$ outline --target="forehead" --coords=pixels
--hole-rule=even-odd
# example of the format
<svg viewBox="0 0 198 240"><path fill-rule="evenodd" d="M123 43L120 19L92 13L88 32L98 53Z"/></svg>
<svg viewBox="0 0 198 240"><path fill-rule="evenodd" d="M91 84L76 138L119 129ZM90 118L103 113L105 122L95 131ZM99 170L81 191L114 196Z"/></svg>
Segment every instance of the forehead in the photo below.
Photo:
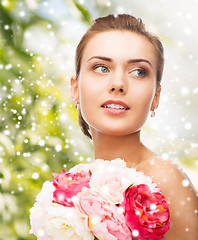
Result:
<svg viewBox="0 0 198 240"><path fill-rule="evenodd" d="M116 61L123 61L134 58L143 58L149 60L155 67L156 63L155 49L148 39L144 36L134 32L128 31L113 30L113 31L102 32L94 35L87 43L83 53L82 62L87 61L90 57L99 55L103 55L111 58Z"/></svg>

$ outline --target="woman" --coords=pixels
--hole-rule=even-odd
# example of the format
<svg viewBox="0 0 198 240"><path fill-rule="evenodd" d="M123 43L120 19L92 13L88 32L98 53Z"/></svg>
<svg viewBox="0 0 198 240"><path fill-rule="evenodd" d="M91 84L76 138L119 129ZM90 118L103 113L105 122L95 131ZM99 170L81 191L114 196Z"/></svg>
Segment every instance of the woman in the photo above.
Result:
<svg viewBox="0 0 198 240"><path fill-rule="evenodd" d="M105 17L96 19L91 27L82 38L77 48L76 55L76 76L71 78L71 94L74 101L76 102L79 113L79 122L82 130L87 136L93 140L95 158L111 160L117 158L124 159L128 167L136 168L138 170L151 177L157 183L169 204L171 228L164 238L170 240L193 240L198 239L198 200L195 191L187 178L177 166L170 161L165 161L156 154L147 148L140 140L140 131L147 118L150 110L152 117L159 104L161 85L160 85L164 63L163 48L159 39L147 31L142 21L124 13L123 15L109 15Z"/></svg>

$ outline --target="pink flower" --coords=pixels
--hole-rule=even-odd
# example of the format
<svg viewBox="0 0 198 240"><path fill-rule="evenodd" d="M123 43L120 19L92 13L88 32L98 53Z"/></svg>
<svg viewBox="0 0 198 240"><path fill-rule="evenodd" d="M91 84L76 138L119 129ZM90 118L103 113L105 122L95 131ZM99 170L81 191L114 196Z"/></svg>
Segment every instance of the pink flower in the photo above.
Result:
<svg viewBox="0 0 198 240"><path fill-rule="evenodd" d="M127 188L131 185L132 180L131 175L132 170L128 168L126 168L126 164L123 160L119 159L117 159L110 161L107 160L105 161L98 159L97 159L91 167L92 177L91 175L90 185L91 189L92 189L102 195L109 200L115 204L122 203L123 201L123 194Z"/></svg>
<svg viewBox="0 0 198 240"><path fill-rule="evenodd" d="M75 207L80 213L82 217L87 218L89 228L90 228L93 233L98 239L109 240L132 240L131 233L129 229L126 225L122 207L118 207L96 192L91 190L87 188L83 188L81 192L76 196Z"/></svg>
<svg viewBox="0 0 198 240"><path fill-rule="evenodd" d="M126 222L128 226L132 231L133 239L144 240L149 240L162 239L164 234L167 232L170 226L169 217L170 217L169 213L168 204L165 200L164 196L159 192L155 192L151 193L150 189L147 185L143 184L139 184L139 185L128 188L125 192L123 206L125 209L125 213Z"/></svg>
<svg viewBox="0 0 198 240"><path fill-rule="evenodd" d="M84 171L73 173L67 173L64 168L63 171L61 173L57 174L56 173L52 175L55 177L52 181L55 188L55 191L53 192L54 202L56 202L65 206L69 207L73 207L74 205L72 199L72 197L76 196L77 193L81 191L83 187L85 187L89 188L90 174Z"/></svg>

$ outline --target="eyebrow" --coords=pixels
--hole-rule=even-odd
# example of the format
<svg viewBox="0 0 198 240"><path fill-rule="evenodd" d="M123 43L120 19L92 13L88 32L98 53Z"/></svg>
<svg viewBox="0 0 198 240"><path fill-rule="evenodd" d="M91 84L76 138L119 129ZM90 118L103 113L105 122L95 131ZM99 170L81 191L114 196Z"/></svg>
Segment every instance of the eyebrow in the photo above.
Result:
<svg viewBox="0 0 198 240"><path fill-rule="evenodd" d="M126 62L129 64L131 63L144 62L148 63L151 67L153 67L150 61L146 60L147 59L143 59L139 58L141 59L130 59ZM113 59L109 58L110 57L100 56L94 56L88 59L89 62L90 60L95 58L98 59L105 60L103 61L113 62Z"/></svg>

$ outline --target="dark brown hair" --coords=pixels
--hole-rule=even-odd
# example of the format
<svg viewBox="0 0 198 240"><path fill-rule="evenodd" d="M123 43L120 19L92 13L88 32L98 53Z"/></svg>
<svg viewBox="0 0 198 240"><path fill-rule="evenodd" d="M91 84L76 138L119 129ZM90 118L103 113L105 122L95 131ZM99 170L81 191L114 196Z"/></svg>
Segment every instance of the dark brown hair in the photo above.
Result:
<svg viewBox="0 0 198 240"><path fill-rule="evenodd" d="M83 36L80 41L77 47L76 52L75 60L76 78L77 81L80 73L82 55L85 48L89 40L95 35L102 32L109 31L113 30L128 31L134 32L146 37L150 42L153 46L155 50L157 61L157 71L156 75L157 83L157 87L159 87L161 83L162 76L164 64L164 52L162 44L158 37L154 35L147 31L144 24L140 18L136 18L130 15L126 14L120 14L116 15L106 15L108 16L98 18L94 20L92 25ZM78 118L79 124L83 133L91 139L92 139L91 135L89 132L89 127L83 118L79 108Z"/></svg>

